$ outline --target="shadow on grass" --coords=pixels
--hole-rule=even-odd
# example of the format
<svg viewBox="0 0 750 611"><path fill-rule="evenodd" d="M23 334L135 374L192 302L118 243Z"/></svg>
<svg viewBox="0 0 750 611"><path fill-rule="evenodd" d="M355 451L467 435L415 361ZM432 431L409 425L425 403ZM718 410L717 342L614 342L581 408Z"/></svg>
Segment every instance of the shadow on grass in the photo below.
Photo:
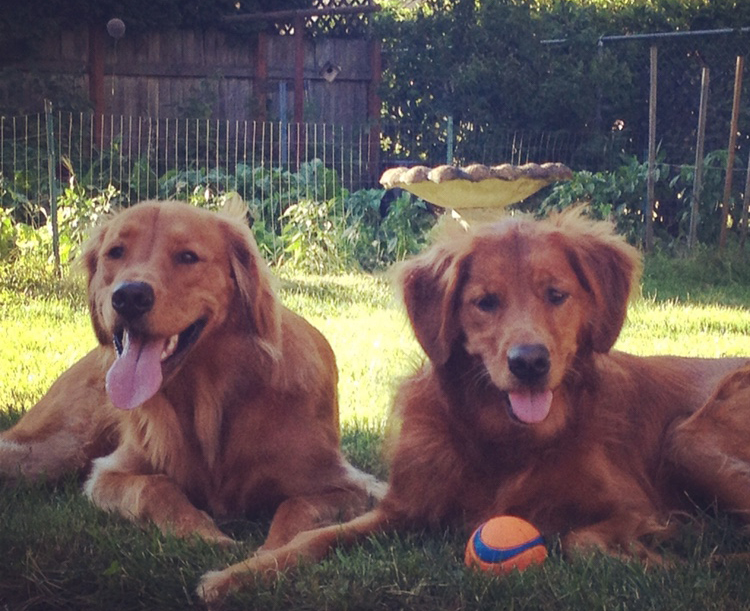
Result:
<svg viewBox="0 0 750 611"><path fill-rule="evenodd" d="M720 305L744 308L750 307L750 266L747 262L747 256L736 247L726 249L722 254L715 248L698 247L696 252L686 257L676 257L662 253L656 253L646 256L642 281L642 291L644 296L656 302L675 301L706 305Z"/></svg>
<svg viewBox="0 0 750 611"><path fill-rule="evenodd" d="M282 299L291 296L297 296L331 306L338 307L356 305L363 305L371 307L386 307L393 302L393 291L387 278L354 273L349 275L331 276L304 276L280 275L279 288Z"/></svg>

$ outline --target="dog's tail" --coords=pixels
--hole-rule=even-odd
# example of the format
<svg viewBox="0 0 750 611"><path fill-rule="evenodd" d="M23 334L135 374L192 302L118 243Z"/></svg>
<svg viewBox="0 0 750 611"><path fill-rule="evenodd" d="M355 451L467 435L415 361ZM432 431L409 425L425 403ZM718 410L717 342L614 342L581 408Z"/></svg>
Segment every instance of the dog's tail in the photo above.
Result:
<svg viewBox="0 0 750 611"><path fill-rule="evenodd" d="M378 507L344 524L338 524L299 533L287 544L273 550L261 551L248 559L230 566L223 570L207 572L202 578L197 589L198 595L208 604L220 600L228 593L258 578L270 578L303 562L314 562L320 560L336 547L351 545L362 538L385 529L390 520L387 514Z"/></svg>

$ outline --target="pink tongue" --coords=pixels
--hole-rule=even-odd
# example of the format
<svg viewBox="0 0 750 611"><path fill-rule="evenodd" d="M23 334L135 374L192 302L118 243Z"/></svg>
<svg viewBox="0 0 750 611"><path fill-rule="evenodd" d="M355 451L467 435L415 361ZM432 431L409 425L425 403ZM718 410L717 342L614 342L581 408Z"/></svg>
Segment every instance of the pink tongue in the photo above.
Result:
<svg viewBox="0 0 750 611"><path fill-rule="evenodd" d="M123 352L116 360L109 370L106 376L106 389L109 396L115 406L122 409L132 409L142 404L154 395L160 389L162 381L161 354L163 350L164 340L145 341L129 336L124 339Z"/></svg>
<svg viewBox="0 0 750 611"><path fill-rule="evenodd" d="M509 398L513 414L521 421L529 424L533 424L541 422L548 416L552 400L552 392L549 390L538 392L526 390L522 391L509 393Z"/></svg>

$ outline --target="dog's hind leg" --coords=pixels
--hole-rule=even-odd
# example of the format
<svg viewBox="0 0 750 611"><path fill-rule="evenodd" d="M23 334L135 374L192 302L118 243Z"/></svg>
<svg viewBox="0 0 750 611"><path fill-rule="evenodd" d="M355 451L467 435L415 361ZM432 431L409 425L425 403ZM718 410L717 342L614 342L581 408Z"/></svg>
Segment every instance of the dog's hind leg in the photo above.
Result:
<svg viewBox="0 0 750 611"><path fill-rule="evenodd" d="M675 468L679 478L701 495L718 500L719 506L736 513L750 523L750 367L744 367L727 376L707 403L691 416L674 428L668 443L666 459Z"/></svg>
<svg viewBox="0 0 750 611"><path fill-rule="evenodd" d="M210 571L203 576L197 590L198 595L207 603L216 602L232 591L253 583L254 579L270 578L303 562L312 562L320 560L334 547L351 545L365 537L383 530L390 521L387 513L377 508L344 524L337 524L299 533L287 544L269 551L261 551L244 561L230 566L220 571Z"/></svg>
<svg viewBox="0 0 750 611"><path fill-rule="evenodd" d="M339 489L312 495L292 497L281 503L274 515L267 538L261 549L267 551L280 547L290 542L298 533L315 529L332 524L347 522L371 510L384 496L386 484L347 465L349 469L349 477L342 484ZM356 473L356 478L351 476Z"/></svg>

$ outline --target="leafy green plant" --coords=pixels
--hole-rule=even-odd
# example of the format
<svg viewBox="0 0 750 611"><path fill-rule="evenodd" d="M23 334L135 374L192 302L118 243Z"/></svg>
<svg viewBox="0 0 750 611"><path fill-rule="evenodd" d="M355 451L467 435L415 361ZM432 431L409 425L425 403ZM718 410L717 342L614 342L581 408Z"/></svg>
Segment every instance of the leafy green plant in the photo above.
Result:
<svg viewBox="0 0 750 611"><path fill-rule="evenodd" d="M0 260L5 259L12 251L15 247L16 239L16 225L8 210L0 208Z"/></svg>
<svg viewBox="0 0 750 611"><path fill-rule="evenodd" d="M344 189L336 172L317 159L301 164L296 172L283 168L254 167L248 164L237 164L232 174L223 168L171 170L157 177L146 156L137 158L121 190L111 181L100 187L103 166L107 164L104 152L101 159L79 173L68 158L62 160L69 177L62 187L58 200L59 245L63 264L69 261L93 224L103 215L116 208L147 197L176 198L208 209L219 209L228 197L241 197L248 205L254 232L261 251L271 263L319 273L338 272L356 267L368 270L380 269L419 250L435 220L425 203L404 193L388 203L384 203L385 190L379 189L363 190L351 193ZM25 204L8 183L0 181L1 193L16 203L7 207L11 227L3 229L4 257L15 247L20 230L15 227L17 208ZM40 229L34 235L38 248L47 248L47 209L39 208ZM27 236L23 243L31 243Z"/></svg>
<svg viewBox="0 0 750 611"><path fill-rule="evenodd" d="M627 156L619 167L612 171L595 172L585 171L576 172L571 180L557 184L539 206L539 212L543 214L555 209L559 210L578 203L587 203L589 212L596 218L611 218L616 223L618 230L634 242L642 238L647 196L648 164L639 162L635 156ZM695 171L693 166L682 166L676 169L664 162L663 153L659 152L655 169L655 196L654 223L655 233L662 245L676 246L684 243L689 231ZM720 217L718 203L722 200L727 150L717 150L707 154L704 163L704 177L699 209L698 240L704 243L715 243L720 229ZM732 208L731 224L735 228L739 226L740 205Z"/></svg>
<svg viewBox="0 0 750 611"><path fill-rule="evenodd" d="M302 200L288 207L282 216L286 222L282 230L282 238L285 254L283 262L300 271L323 274L343 271L350 260L346 242L342 238L343 219L333 214L338 200L334 198L321 202L310 200Z"/></svg>
<svg viewBox="0 0 750 611"><path fill-rule="evenodd" d="M721 217L719 205L723 198L724 187L728 150L722 149L705 154L702 184L698 209L697 237L700 242L707 243L717 243L721 225L720 221ZM681 166L670 182L670 186L677 200L682 202L677 218L682 234L687 235L689 231L691 211L693 204L693 190L696 171L695 166ZM741 206L734 206L730 208L732 226L738 226L741 210ZM735 166L738 170L740 166L739 159L735 159Z"/></svg>
<svg viewBox="0 0 750 611"><path fill-rule="evenodd" d="M362 268L369 271L385 267L419 251L424 244L427 236L435 221L435 216L431 214L423 201L403 192L384 209L383 198L385 191L381 189L359 190L346 198L347 225L343 237L352 243L355 257Z"/></svg>
<svg viewBox="0 0 750 611"><path fill-rule="evenodd" d="M195 205L215 210L220 204L221 199L224 193L234 191L237 183L236 178L219 169L206 170L202 168L185 170L171 170L160 177L158 183L159 196L164 199L176 199L185 200Z"/></svg>
<svg viewBox="0 0 750 611"><path fill-rule="evenodd" d="M560 210L576 204L587 203L590 214L596 218L611 218L616 224L618 230L634 242L642 238L648 169L648 165L640 163L635 157L628 157L626 162L613 172L596 172L584 171L576 172L571 179L554 186L549 196L542 203L539 210L543 214L553 210ZM662 177L664 166L660 165L656 168L657 181Z"/></svg>
<svg viewBox="0 0 750 611"><path fill-rule="evenodd" d="M71 243L75 245L79 244L84 240L92 226L98 222L100 218L112 212L121 200L120 192L111 184L101 189L90 185L84 186L72 180L58 198L58 220L61 236L67 236Z"/></svg>
<svg viewBox="0 0 750 611"><path fill-rule="evenodd" d="M17 170L13 172L11 177L6 177L0 170L0 207L5 210L10 212L15 220L27 220L34 217L38 211L37 206L28 198L26 194L32 191L32 178L29 172Z"/></svg>
<svg viewBox="0 0 750 611"><path fill-rule="evenodd" d="M158 190L158 177L152 168L146 155L141 155L133 164L126 183L123 189L126 189L131 201L138 201L156 197Z"/></svg>

